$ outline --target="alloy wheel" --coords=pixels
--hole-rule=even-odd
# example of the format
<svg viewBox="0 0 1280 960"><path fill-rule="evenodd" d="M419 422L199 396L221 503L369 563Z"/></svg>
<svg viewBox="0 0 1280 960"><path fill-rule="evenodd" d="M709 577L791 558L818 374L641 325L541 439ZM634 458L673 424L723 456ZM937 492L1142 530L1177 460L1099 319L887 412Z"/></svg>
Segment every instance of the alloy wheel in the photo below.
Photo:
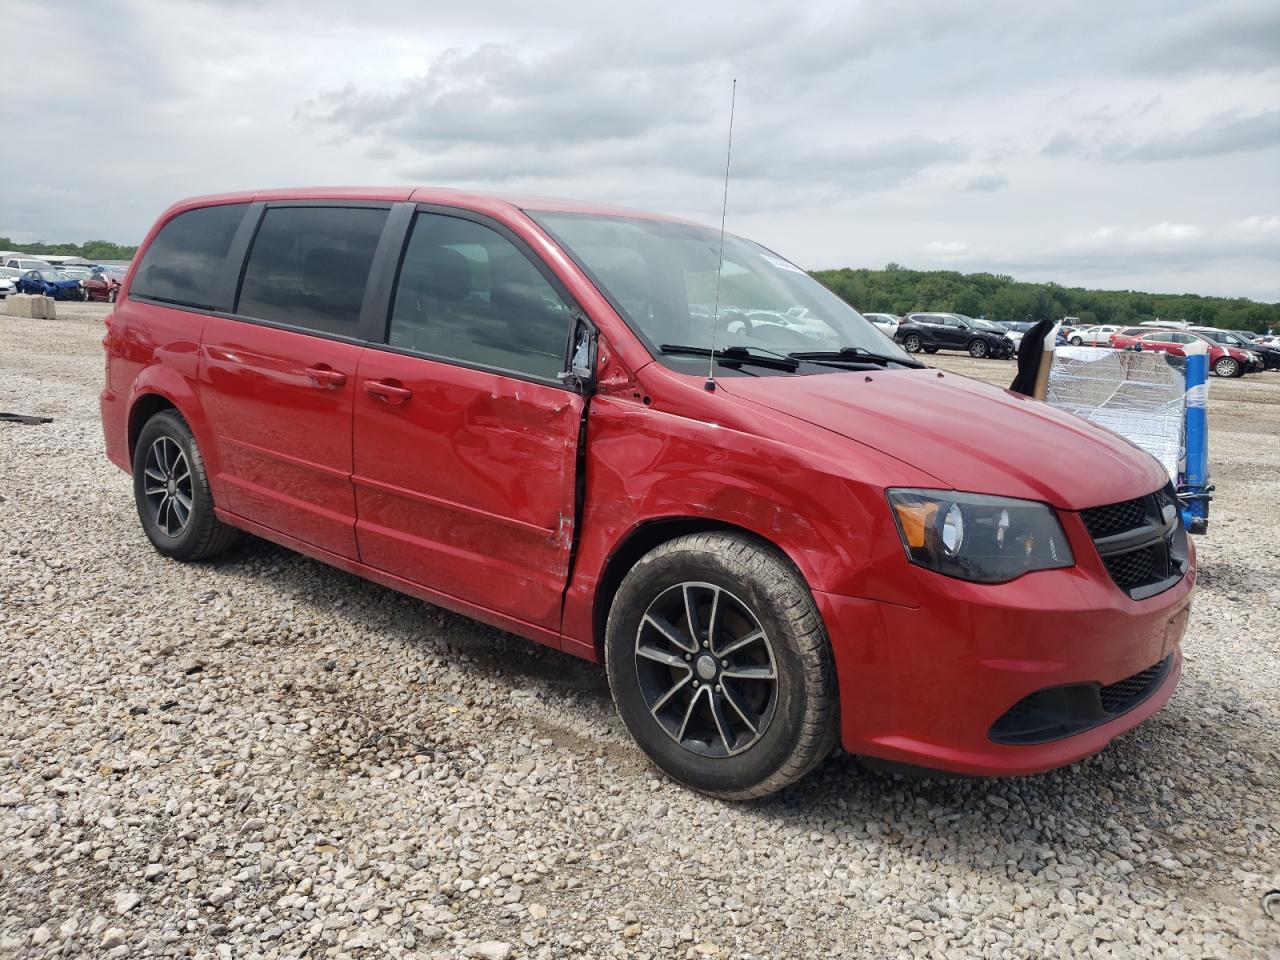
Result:
<svg viewBox="0 0 1280 960"><path fill-rule="evenodd" d="M144 470L144 492L154 525L170 537L179 537L189 522L193 503L191 470L185 454L179 444L172 437L162 436L155 440L147 454Z"/></svg>
<svg viewBox="0 0 1280 960"><path fill-rule="evenodd" d="M988 348L986 342L981 340L975 340L970 345L969 351L971 355L976 358L982 358L986 356L988 352Z"/></svg>
<svg viewBox="0 0 1280 960"><path fill-rule="evenodd" d="M757 616L744 602L725 589L706 582L684 582L666 589L651 602L642 619L634 642L637 674L643 700L658 725L683 748L702 756L723 758L741 753L761 739L774 715L778 694L778 674L771 643Z"/></svg>

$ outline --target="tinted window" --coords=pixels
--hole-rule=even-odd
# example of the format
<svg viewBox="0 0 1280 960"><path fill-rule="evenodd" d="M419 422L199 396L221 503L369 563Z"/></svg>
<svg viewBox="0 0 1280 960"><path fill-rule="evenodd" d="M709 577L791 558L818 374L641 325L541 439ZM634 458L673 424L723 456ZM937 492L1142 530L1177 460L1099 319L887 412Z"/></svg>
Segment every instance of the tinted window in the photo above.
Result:
<svg viewBox="0 0 1280 960"><path fill-rule="evenodd" d="M225 305L215 304L215 289L231 243L248 204L231 204L194 209L178 215L163 227L148 248L132 283L130 294L166 302L206 308Z"/></svg>
<svg viewBox="0 0 1280 960"><path fill-rule="evenodd" d="M494 230L469 220L421 212L415 219L397 283L388 338L391 345L430 355L552 379L564 368L571 311L551 285L520 250Z"/></svg>
<svg viewBox="0 0 1280 960"><path fill-rule="evenodd" d="M389 210L348 207L276 207L267 210L250 249L236 309L242 315L327 333L358 337L361 306L376 246Z"/></svg>

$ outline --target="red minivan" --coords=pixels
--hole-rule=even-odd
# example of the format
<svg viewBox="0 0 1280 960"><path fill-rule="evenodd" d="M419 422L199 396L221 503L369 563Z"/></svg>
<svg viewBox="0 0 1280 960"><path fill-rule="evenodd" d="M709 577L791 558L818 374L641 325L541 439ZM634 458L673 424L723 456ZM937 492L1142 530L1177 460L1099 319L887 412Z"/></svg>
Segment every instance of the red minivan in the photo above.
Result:
<svg viewBox="0 0 1280 960"><path fill-rule="evenodd" d="M639 745L666 774L700 791L731 799L762 795L802 777L836 744L879 764L994 776L1038 772L1090 755L1155 712L1176 688L1195 565L1169 478L1157 461L1119 437L1037 401L920 364L797 266L754 242L674 219L574 202L499 197L437 189L372 188L259 192L187 200L165 211L141 247L108 320L106 384L100 402L109 458L132 475L141 525L158 551L179 561L212 557L244 530L377 582L605 666L620 715Z"/></svg>

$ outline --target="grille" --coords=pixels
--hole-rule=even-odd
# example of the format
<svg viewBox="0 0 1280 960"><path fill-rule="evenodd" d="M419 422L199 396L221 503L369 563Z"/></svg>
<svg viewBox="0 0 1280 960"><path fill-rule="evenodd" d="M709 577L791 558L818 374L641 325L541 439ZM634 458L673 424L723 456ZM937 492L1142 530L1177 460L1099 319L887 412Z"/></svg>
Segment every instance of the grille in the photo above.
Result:
<svg viewBox="0 0 1280 960"><path fill-rule="evenodd" d="M1174 660L1171 656L1143 671L1108 686L1101 686L1095 682L1085 682L1043 689L1025 696L1000 716L990 729L988 735L995 742L1016 745L1039 744L1068 737L1112 720L1137 706L1157 691L1169 674Z"/></svg>
<svg viewBox="0 0 1280 960"><path fill-rule="evenodd" d="M1082 510L1080 515L1098 550L1100 556L1113 581L1133 599L1144 599L1175 585L1186 570L1189 552L1176 493L1171 484L1147 496Z"/></svg>
<svg viewBox="0 0 1280 960"><path fill-rule="evenodd" d="M1103 710L1110 714L1125 712L1144 698L1157 684L1163 673L1167 661L1162 661L1130 677L1100 689L1100 698Z"/></svg>
<svg viewBox="0 0 1280 960"><path fill-rule="evenodd" d="M1160 559L1160 550L1155 544L1127 553L1104 557L1104 562L1114 582L1123 589L1127 591L1144 584L1151 583ZM1168 574L1161 570L1158 579L1162 579Z"/></svg>
<svg viewBox="0 0 1280 960"><path fill-rule="evenodd" d="M1142 525L1146 520L1148 498L1144 497L1082 511L1082 518L1092 537L1097 538L1133 529Z"/></svg>

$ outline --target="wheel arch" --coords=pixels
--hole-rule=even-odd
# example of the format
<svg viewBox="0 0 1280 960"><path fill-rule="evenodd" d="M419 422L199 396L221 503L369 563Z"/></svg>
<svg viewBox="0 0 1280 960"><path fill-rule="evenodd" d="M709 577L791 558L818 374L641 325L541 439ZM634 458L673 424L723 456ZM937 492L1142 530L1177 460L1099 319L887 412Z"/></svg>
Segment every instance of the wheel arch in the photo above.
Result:
<svg viewBox="0 0 1280 960"><path fill-rule="evenodd" d="M137 396L131 406L128 414L127 445L129 460L132 464L136 448L137 439L146 423L157 414L165 410L173 410L181 415L176 405L167 397L159 393L147 392Z"/></svg>
<svg viewBox="0 0 1280 960"><path fill-rule="evenodd" d="M130 395L126 420L128 461L131 466L137 439L144 425L150 418L166 409L172 409L187 423L199 447L217 498L221 493L218 480L221 469L219 450L191 381L187 376L162 364L153 364L143 369L135 381Z"/></svg>
<svg viewBox="0 0 1280 960"><path fill-rule="evenodd" d="M795 559L779 544L746 527L715 518L692 516L671 516L649 519L638 524L618 542L606 560L596 584L592 606L592 640L598 660L603 662L605 629L614 598L625 576L643 556L664 543L692 534L720 532L738 534L759 544L777 555L791 567L808 590L813 591L811 582Z"/></svg>

